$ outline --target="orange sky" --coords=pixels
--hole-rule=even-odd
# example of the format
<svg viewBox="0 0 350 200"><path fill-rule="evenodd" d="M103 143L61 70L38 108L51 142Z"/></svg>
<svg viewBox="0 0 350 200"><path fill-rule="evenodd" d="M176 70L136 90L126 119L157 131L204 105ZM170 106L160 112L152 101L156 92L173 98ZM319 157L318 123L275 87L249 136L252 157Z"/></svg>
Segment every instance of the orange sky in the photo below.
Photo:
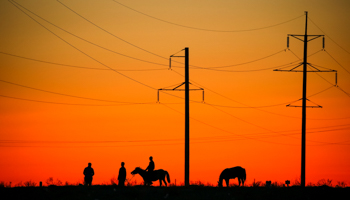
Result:
<svg viewBox="0 0 350 200"><path fill-rule="evenodd" d="M172 181L184 182L184 108L183 91L160 93L160 103L157 103L157 89L184 83L183 58L174 58L172 70L168 70L168 57L189 46L190 78L193 88L205 88L205 103L201 103L203 94L197 91L191 91L191 112L190 180L216 183L222 169L239 165L247 169L247 182L272 180L283 182L288 179L292 182L300 177L301 143L301 108L285 107L288 103L300 99L302 94L302 73L274 72L274 68L297 61L303 57L303 43L295 38L290 38L290 50L285 51L287 34L304 34L305 22L304 10L309 12L308 33L314 35L325 34L325 51L322 51L322 38L309 42L308 53L308 62L321 69L328 68L338 71L338 87L331 87L335 82L335 73L309 73L307 94L310 100L324 108L307 109L306 182L316 182L321 179L350 182L349 140L350 116L350 45L349 2L344 0L298 1L224 1L139 1L114 0L103 1L81 0L71 1L18 0L0 2L1 31L0 64L0 124L0 181L44 181L51 176L64 181L75 182L83 179L82 171L90 161L95 171L94 183L108 182L113 176L117 177L120 164L124 160L128 175L136 166L147 167L148 157L152 155L157 169L161 168L169 171ZM300 100L292 105L301 105Z"/></svg>

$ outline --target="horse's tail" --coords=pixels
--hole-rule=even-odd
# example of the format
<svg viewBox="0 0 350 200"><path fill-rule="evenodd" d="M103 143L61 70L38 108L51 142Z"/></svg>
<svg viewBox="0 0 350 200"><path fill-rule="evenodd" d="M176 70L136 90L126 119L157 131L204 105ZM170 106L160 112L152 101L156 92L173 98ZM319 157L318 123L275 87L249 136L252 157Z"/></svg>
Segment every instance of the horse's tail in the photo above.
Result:
<svg viewBox="0 0 350 200"><path fill-rule="evenodd" d="M170 182L170 176L168 172L166 170L165 173L166 171L166 177L169 184Z"/></svg>

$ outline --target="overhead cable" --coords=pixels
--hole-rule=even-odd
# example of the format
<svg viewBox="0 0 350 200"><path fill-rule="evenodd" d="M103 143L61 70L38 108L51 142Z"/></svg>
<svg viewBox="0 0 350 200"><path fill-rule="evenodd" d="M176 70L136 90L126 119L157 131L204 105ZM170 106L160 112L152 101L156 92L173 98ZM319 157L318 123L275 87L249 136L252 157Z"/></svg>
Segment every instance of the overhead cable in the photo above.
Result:
<svg viewBox="0 0 350 200"><path fill-rule="evenodd" d="M0 82L1 82L14 85L21 87L38 91L49 93L57 95L65 96L70 97L82 99L89 100L105 102L114 103L132 104L144 104L144 103L148 104L150 102L127 102L111 100L99 99L94 98L84 97L73 95L56 92L46 90L42 89L35 88L33 87L20 84L7 81L3 80L0 80Z"/></svg>
<svg viewBox="0 0 350 200"><path fill-rule="evenodd" d="M58 63L47 61L37 59L33 58L30 58L13 54L8 53L4 52L0 52L2 54L19 58L33 61L45 63L55 65L70 67L77 68L92 70L100 70L107 71L112 69L104 68L94 68L81 66L73 65ZM168 68L160 68L156 69L117 69L115 70L122 71L149 71L164 70L168 70ZM154 62L153 64L155 64Z"/></svg>
<svg viewBox="0 0 350 200"><path fill-rule="evenodd" d="M310 17L307 18L322 32L332 41L339 47L343 50L349 54L350 54L350 52L336 42L328 35L313 21Z"/></svg>
<svg viewBox="0 0 350 200"><path fill-rule="evenodd" d="M27 11L32 14L46 22L59 29L75 37L88 43L98 47L100 48L116 54L132 59L140 61L157 65L165 66L169 66L166 64L158 63L141 59L123 54L107 48L92 42L74 34L64 29L49 21L38 15L20 4L12 0L9 0L12 4L15 3L19 6ZM173 66L176 67L178 66ZM125 41L124 39L123 41Z"/></svg>
<svg viewBox="0 0 350 200"><path fill-rule="evenodd" d="M199 28L185 25L179 24L165 20L155 17L137 10L123 4L115 0L112 0L116 3L120 5L133 11L148 17L159 21L177 26L185 28L203 31L216 32L228 32L226 33L243 32L254 31L261 30L278 26L295 20L303 16L303 15L283 22L272 25L267 26L263 27L247 29L237 30L219 30L211 29Z"/></svg>
<svg viewBox="0 0 350 200"><path fill-rule="evenodd" d="M81 15L69 7L65 4L58 0L57 1L69 10L77 15L86 21L103 31L116 38L132 46L148 53L164 59L169 59L167 58L162 56L145 49L138 46L123 39L119 37L105 29L91 21L85 17Z"/></svg>
<svg viewBox="0 0 350 200"><path fill-rule="evenodd" d="M60 105L77 106L94 106L98 107L109 106L117 106L134 105L152 104L156 104L156 102L142 103L127 103L109 104L87 104L75 103L71 103L55 102L51 101L37 100L24 98L18 97L16 97L5 95L0 94L0 97L8 98L13 99L26 101L39 103L52 104Z"/></svg>
<svg viewBox="0 0 350 200"><path fill-rule="evenodd" d="M10 1L12 4L26 15L41 26L48 31L61 40L70 46L83 54L96 62L108 68L124 77L140 84L146 87L150 88L154 90L158 90L157 89L153 87L141 82L126 75L112 68L98 60L91 56L75 46L52 31L35 19L20 8L19 7L15 1Z"/></svg>

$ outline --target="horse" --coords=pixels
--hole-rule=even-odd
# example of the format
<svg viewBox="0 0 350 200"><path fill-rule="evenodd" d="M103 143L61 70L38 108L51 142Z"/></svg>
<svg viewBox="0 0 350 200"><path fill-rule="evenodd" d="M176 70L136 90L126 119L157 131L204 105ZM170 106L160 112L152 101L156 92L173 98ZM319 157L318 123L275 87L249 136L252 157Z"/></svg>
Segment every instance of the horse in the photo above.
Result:
<svg viewBox="0 0 350 200"><path fill-rule="evenodd" d="M144 181L144 185L148 185L146 186L152 185L152 182L155 181L159 180L160 186L162 186L162 180L167 187L167 183L170 183L170 177L168 172L162 169L156 170L151 172L147 172L147 171L139 167L137 167L130 173L133 175L138 174L142 177ZM166 179L164 178L167 178L167 181L166 183Z"/></svg>
<svg viewBox="0 0 350 200"><path fill-rule="evenodd" d="M242 186L244 186L244 182L246 179L246 173L245 169L239 166L238 166L231 168L227 168L222 171L219 178L218 185L220 187L222 187L222 183L223 179L225 180L227 188L228 186L229 188L229 179L233 179L237 177L239 182L239 186L240 186L242 182Z"/></svg>

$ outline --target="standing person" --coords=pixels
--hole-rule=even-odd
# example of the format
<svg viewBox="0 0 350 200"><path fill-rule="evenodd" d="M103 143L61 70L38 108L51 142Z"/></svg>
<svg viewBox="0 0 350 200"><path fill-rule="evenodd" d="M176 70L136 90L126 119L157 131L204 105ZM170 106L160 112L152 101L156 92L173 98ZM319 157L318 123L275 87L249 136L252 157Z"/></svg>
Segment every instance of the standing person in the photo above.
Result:
<svg viewBox="0 0 350 200"><path fill-rule="evenodd" d="M119 183L118 181L118 186L124 186L124 183L126 179L126 170L124 166L125 164L123 161L121 164L121 168L119 170L118 179Z"/></svg>
<svg viewBox="0 0 350 200"><path fill-rule="evenodd" d="M94 175L94 171L92 167L91 168L91 163L88 163L88 167L85 168L83 174L85 175L84 180L84 185L86 185L91 186L92 180L94 178L92 178Z"/></svg>

